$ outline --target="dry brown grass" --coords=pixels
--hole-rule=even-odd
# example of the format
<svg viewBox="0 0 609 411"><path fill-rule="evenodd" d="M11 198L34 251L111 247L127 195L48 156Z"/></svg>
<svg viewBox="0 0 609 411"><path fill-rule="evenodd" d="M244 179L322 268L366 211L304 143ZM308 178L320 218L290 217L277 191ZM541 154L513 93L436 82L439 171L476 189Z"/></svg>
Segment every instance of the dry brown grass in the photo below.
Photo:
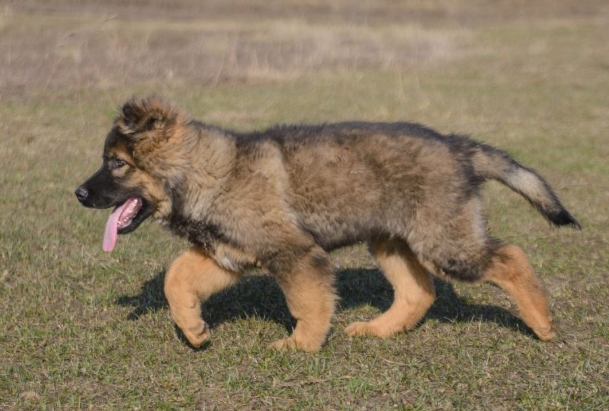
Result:
<svg viewBox="0 0 609 411"><path fill-rule="evenodd" d="M562 7L555 2L487 2L481 0L467 3L443 1L425 2L397 2L386 0L378 2L341 1L328 3L321 1L230 1L195 2L191 0L172 2L158 1L151 7L142 7L130 2L104 2L60 0L45 2L27 0L9 3L0 9L0 52L4 57L4 64L0 65L0 95L7 99L38 91L72 88L108 88L159 82L181 86L192 84L207 86L226 81L257 81L290 79L323 70L394 69L421 69L430 63L447 64L452 60L467 58L471 43L470 33L473 27L491 26L498 21L541 22L551 19L585 19L608 11L603 1L577 2L563 1Z"/></svg>
<svg viewBox="0 0 609 411"><path fill-rule="evenodd" d="M112 16L64 16L30 15L4 12L0 53L5 55L6 64L0 66L0 89L6 100L32 92L65 89L122 87L137 84L162 82L166 85L184 86L190 84L208 86L228 81L254 82L292 79L321 70L396 69L450 61L468 40L468 29L434 29L413 25L390 24L378 27L346 22L335 24L315 23L296 18L291 19L195 20L180 22L169 20L135 20L127 22ZM25 32L34 20L44 36L33 36Z"/></svg>

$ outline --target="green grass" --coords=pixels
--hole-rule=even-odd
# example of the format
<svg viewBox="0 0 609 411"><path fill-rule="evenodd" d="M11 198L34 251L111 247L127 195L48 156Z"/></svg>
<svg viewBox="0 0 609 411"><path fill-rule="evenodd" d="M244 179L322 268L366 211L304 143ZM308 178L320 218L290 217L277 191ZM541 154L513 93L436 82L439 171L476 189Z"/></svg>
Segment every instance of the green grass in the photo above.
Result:
<svg viewBox="0 0 609 411"><path fill-rule="evenodd" d="M464 2L444 7L441 2L397 5L395 11L360 5L356 12L370 20L358 20L341 2L334 14L318 11L318 2L296 2L282 11L278 2L261 3L248 15L211 3L220 23L199 9L189 21L179 20L181 8L161 20L152 12L135 17L119 7L116 18L95 10L93 1L70 11L26 13L18 9L0 11L0 54L5 56L0 79L0 351L0 410L249 410L387 410L609 410L609 212L609 106L606 101L609 73L609 17L603 2L592 2L588 11L568 1L552 4L552 19L533 8L525 19L509 7L494 12L481 2L476 12ZM133 94L164 94L206 122L241 130L281 123L321 122L354 119L381 121L407 120L423 123L445 132L462 132L507 150L545 176L585 228L582 232L552 229L522 198L491 182L483 192L491 232L524 248L551 296L551 308L560 331L557 342L538 342L517 316L514 303L497 288L437 281L438 299L419 328L389 339L350 338L342 331L349 323L373 317L391 304L391 290L361 246L334 253L341 301L328 342L318 354L270 351L266 345L286 335L294 324L276 283L256 272L235 287L209 299L202 312L214 328L211 345L193 351L175 329L161 288L166 266L188 245L151 223L120 239L112 255L101 252L101 238L107 212L82 209L71 192L99 166L103 140L116 107ZM401 22L394 13L414 12L419 18Z"/></svg>

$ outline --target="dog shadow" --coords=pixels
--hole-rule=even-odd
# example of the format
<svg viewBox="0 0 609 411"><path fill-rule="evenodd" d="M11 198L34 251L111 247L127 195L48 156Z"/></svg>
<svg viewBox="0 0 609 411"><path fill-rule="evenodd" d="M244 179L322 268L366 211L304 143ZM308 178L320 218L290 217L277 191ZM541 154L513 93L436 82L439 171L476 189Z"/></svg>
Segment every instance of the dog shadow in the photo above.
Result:
<svg viewBox="0 0 609 411"><path fill-rule="evenodd" d="M202 304L202 316L212 329L223 323L254 317L275 322L291 332L296 324L288 309L284 295L274 279L265 275L251 275L245 277L234 286L214 295ZM423 319L420 324L431 319L444 323L458 323L478 321L493 323L533 337L534 335L522 320L503 308L490 305L467 302L456 294L453 284L434 277L437 299ZM336 310L341 311L363 306L370 306L384 312L389 308L393 300L393 290L380 271L375 269L348 269L338 270L336 287L340 299ZM138 295L132 296L121 296L115 301L118 306L133 307L127 318L134 321L144 315L169 308L163 290L165 271L161 271L151 279L144 283ZM186 341L180 330L176 327L178 334Z"/></svg>

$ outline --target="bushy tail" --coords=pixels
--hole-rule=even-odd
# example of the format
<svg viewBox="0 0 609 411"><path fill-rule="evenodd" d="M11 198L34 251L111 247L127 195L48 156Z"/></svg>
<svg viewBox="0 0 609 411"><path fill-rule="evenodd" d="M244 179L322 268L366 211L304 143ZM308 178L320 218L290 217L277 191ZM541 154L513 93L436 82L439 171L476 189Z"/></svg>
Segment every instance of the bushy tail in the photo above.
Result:
<svg viewBox="0 0 609 411"><path fill-rule="evenodd" d="M580 224L564 207L547 182L532 169L523 166L518 163L506 153L482 144L478 144L473 159L474 168L476 172L485 179L496 179L520 194L549 221L557 226L570 225L575 228L581 229Z"/></svg>

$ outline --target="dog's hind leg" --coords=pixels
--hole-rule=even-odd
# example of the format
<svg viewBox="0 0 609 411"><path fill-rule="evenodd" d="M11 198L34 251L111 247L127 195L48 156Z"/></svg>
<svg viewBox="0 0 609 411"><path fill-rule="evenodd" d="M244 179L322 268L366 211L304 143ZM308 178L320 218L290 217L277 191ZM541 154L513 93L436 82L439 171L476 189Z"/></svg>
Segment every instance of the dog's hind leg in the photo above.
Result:
<svg viewBox="0 0 609 411"><path fill-rule="evenodd" d="M375 256L381 269L394 290L394 301L391 307L384 313L368 322L356 322L346 327L346 331L350 336L371 335L386 338L398 332L413 328L423 317L435 299L435 290L430 276L422 266L408 245L400 239L388 239L384 238L373 241L370 247L371 251Z"/></svg>
<svg viewBox="0 0 609 411"><path fill-rule="evenodd" d="M488 267L485 271L482 279L497 285L509 293L515 301L525 323L533 330L540 340L545 341L551 340L555 334L549 314L548 301L542 285L535 275L526 255L519 247L512 245L503 245L496 249Z"/></svg>
<svg viewBox="0 0 609 411"><path fill-rule="evenodd" d="M280 263L275 265L275 270L269 270L276 278L278 283L285 295L288 308L297 322L292 334L288 338L282 339L271 344L271 348L288 349L298 349L311 352L319 350L324 342L331 325L331 318L334 312L337 299L334 288L334 277L326 253L318 247L314 247L305 254L299 257L297 261L293 261L289 258ZM281 272L276 270L281 267Z"/></svg>
<svg viewBox="0 0 609 411"><path fill-rule="evenodd" d="M165 276L164 292L169 304L172 317L190 343L195 347L199 347L210 338L209 328L201 317L201 302L217 292L233 284L240 278L239 274L221 268L210 258L198 251L193 247L185 252L172 262Z"/></svg>

